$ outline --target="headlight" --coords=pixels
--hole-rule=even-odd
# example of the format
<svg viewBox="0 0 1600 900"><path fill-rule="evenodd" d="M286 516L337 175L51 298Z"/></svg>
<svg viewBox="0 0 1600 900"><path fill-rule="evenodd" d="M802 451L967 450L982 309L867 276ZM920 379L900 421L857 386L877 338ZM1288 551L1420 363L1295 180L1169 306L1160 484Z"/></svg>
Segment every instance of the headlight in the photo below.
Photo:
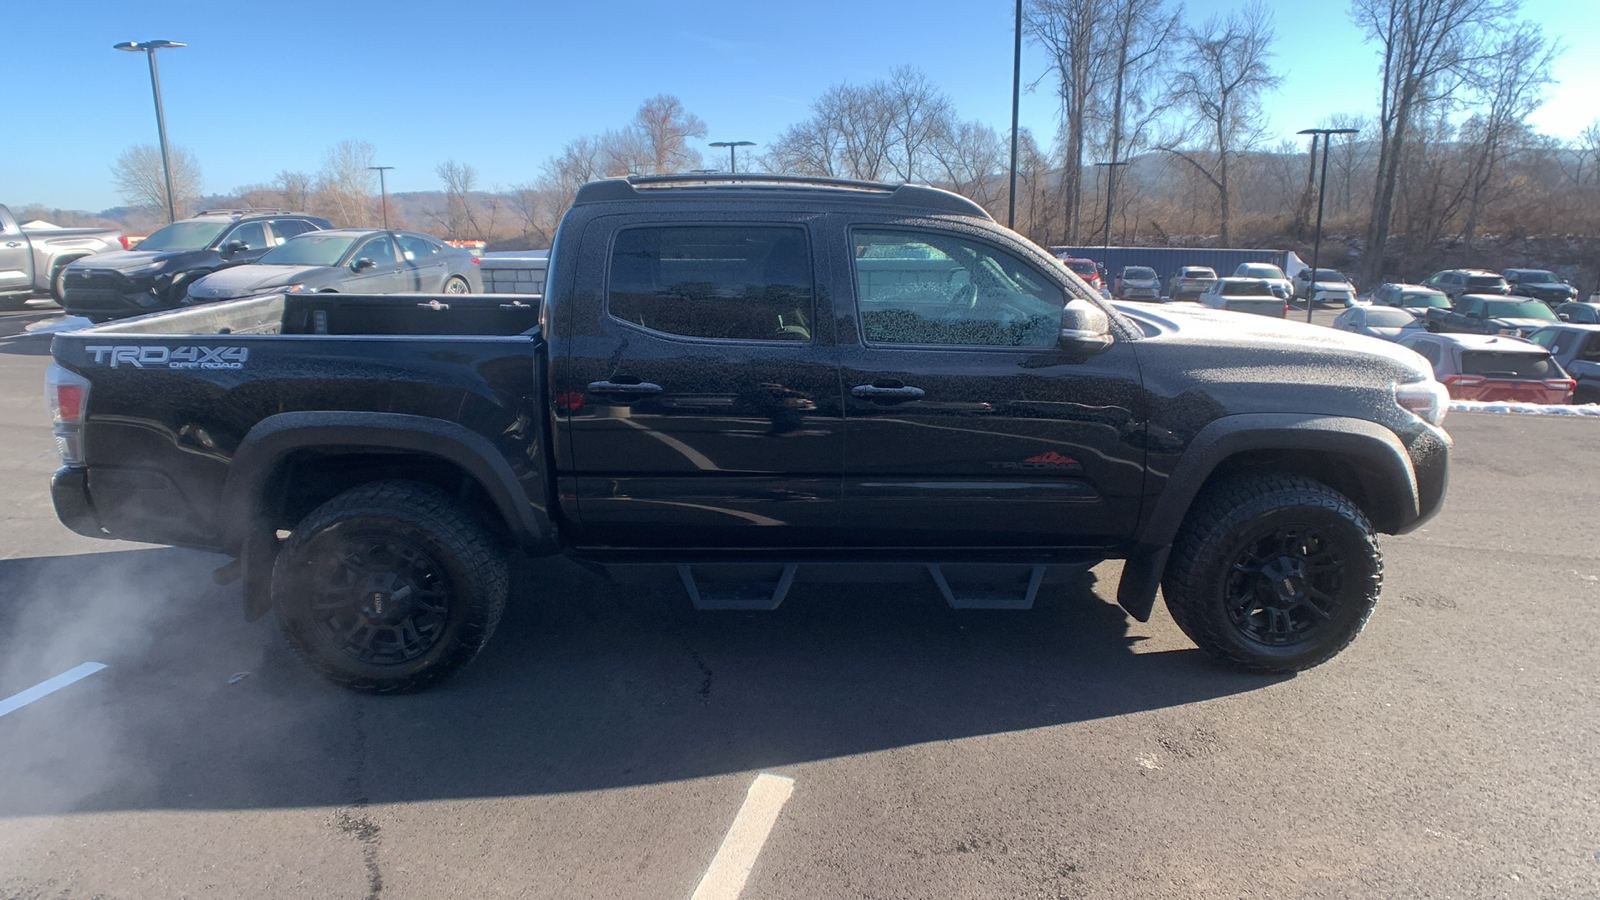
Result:
<svg viewBox="0 0 1600 900"><path fill-rule="evenodd" d="M1425 379L1393 386L1396 404L1414 415L1435 426L1442 426L1448 406L1449 397L1447 388L1431 377Z"/></svg>

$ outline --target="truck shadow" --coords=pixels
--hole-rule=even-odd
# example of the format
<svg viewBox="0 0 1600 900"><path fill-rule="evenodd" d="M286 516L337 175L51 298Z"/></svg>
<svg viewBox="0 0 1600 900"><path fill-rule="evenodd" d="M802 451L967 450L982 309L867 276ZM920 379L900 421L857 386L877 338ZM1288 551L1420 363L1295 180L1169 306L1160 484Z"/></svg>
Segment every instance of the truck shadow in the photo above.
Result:
<svg viewBox="0 0 1600 900"><path fill-rule="evenodd" d="M1062 725L1211 700L1268 686L1282 679L1237 674L1212 664L1196 650L1139 653L1124 616L1088 571L1072 583L1045 588L1031 612L949 611L930 585L797 585L782 609L769 613L696 613L679 593L613 585L560 559L520 564L512 606L488 650L459 677L427 693L390 698L351 694L321 681L283 649L271 622L243 623L237 586L217 588L208 575L222 558L190 551L159 549L0 562L0 698L91 659L108 669L0 719L0 743L16 777L0 783L0 816L139 809L225 809L348 805L588 791L754 771L926 743Z"/></svg>

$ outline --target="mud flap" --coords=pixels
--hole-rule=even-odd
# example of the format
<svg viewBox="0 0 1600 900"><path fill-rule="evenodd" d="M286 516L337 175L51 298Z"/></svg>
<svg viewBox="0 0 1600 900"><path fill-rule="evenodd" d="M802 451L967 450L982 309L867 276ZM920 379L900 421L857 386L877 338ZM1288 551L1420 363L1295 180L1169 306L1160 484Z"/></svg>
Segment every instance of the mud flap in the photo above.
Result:
<svg viewBox="0 0 1600 900"><path fill-rule="evenodd" d="M1157 547L1143 547L1128 556L1124 564L1117 595L1118 604L1139 622L1147 622L1152 614L1156 593L1163 575L1172 547L1168 544Z"/></svg>
<svg viewBox="0 0 1600 900"><path fill-rule="evenodd" d="M271 589L273 568L281 543L272 531L262 529L252 531L245 541L239 559L242 569L244 613L247 622L254 622L271 610Z"/></svg>

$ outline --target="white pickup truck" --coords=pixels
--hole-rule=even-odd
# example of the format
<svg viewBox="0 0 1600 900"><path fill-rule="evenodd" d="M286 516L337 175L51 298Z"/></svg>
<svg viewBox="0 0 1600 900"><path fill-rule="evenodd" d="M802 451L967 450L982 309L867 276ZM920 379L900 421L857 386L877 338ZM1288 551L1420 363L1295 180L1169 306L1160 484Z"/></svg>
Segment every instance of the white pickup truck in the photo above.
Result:
<svg viewBox="0 0 1600 900"><path fill-rule="evenodd" d="M22 229L8 208L0 204L0 308L20 308L25 301L34 295L48 293L59 302L61 295L58 279L65 266L72 261L105 251L127 249L127 240L115 229L93 228L74 228Z"/></svg>

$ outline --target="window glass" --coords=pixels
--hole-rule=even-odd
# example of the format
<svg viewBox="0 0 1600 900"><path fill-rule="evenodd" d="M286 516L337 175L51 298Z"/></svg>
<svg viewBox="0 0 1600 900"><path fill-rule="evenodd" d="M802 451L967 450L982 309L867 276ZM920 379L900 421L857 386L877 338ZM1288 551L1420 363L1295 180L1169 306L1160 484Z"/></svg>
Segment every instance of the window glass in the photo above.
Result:
<svg viewBox="0 0 1600 900"><path fill-rule="evenodd" d="M312 225L304 220L292 219L271 220L271 226L274 237L274 245L281 245L290 238L314 229Z"/></svg>
<svg viewBox="0 0 1600 900"><path fill-rule="evenodd" d="M863 338L871 343L1030 347L1054 347L1059 339L1064 297L1060 289L1032 268L1007 253L951 234L858 229L853 234L857 296Z"/></svg>
<svg viewBox="0 0 1600 900"><path fill-rule="evenodd" d="M141 250L191 250L208 248L220 236L229 223L225 220L199 220L173 223L158 230L141 241L137 247Z"/></svg>
<svg viewBox="0 0 1600 900"><path fill-rule="evenodd" d="M1364 308L1358 307L1355 309L1364 309L1366 324L1376 327L1404 327L1417 321L1414 316L1402 309L1385 307L1386 308Z"/></svg>
<svg viewBox="0 0 1600 900"><path fill-rule="evenodd" d="M1590 335L1581 355L1583 361L1592 362L1600 361L1600 333L1595 333Z"/></svg>
<svg viewBox="0 0 1600 900"><path fill-rule="evenodd" d="M1481 289L1486 289L1505 288L1507 285L1505 280L1496 274L1495 276L1471 276L1466 278L1466 283L1470 288Z"/></svg>
<svg viewBox="0 0 1600 900"><path fill-rule="evenodd" d="M1461 354L1462 374L1493 377L1536 378L1540 379L1559 377L1558 370L1550 355L1524 352L1466 351Z"/></svg>
<svg viewBox="0 0 1600 900"><path fill-rule="evenodd" d="M1527 339L1548 349L1553 347L1559 332L1553 329L1541 329L1528 337Z"/></svg>
<svg viewBox="0 0 1600 900"><path fill-rule="evenodd" d="M324 266L335 265L356 239L347 234L331 234L314 232L293 239L265 254L258 262L269 265L311 265Z"/></svg>
<svg viewBox="0 0 1600 900"><path fill-rule="evenodd" d="M225 242L240 241L244 242L248 250L261 250L266 248L267 244L266 232L264 223L258 222L242 224L233 230L228 236Z"/></svg>
<svg viewBox="0 0 1600 900"><path fill-rule="evenodd" d="M1518 318L1552 320L1557 319L1547 305L1538 300L1512 301L1491 300L1485 304L1487 316L1498 318Z"/></svg>
<svg viewBox="0 0 1600 900"><path fill-rule="evenodd" d="M765 226L658 226L623 230L615 239L609 273L608 313L617 319L657 331L683 336L734 340L809 341L813 304L812 264L804 228Z"/></svg>
<svg viewBox="0 0 1600 900"><path fill-rule="evenodd" d="M407 260L416 261L421 261L440 254L441 246L420 236L401 234L395 237L401 249L402 257Z"/></svg>
<svg viewBox="0 0 1600 900"><path fill-rule="evenodd" d="M370 258L378 265L397 262L392 244L387 235L381 235L371 239L360 246L351 259Z"/></svg>

